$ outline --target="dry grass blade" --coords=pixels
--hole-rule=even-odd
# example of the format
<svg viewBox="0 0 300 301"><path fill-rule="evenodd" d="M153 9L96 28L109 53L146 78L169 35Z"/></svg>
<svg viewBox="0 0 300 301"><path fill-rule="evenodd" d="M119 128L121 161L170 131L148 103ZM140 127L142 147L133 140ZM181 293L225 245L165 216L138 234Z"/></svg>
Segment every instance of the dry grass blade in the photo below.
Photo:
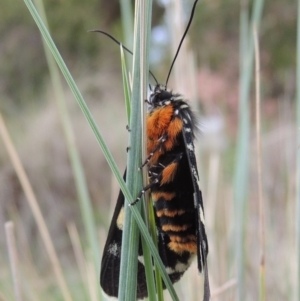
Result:
<svg viewBox="0 0 300 301"><path fill-rule="evenodd" d="M47 227L45 221L43 217L36 198L28 178L23 167L19 157L17 153L11 140L3 119L0 113L0 133L13 165L23 189L33 214L36 221L44 243L52 265L59 286L63 294L65 301L72 301L71 295L68 288L55 250Z"/></svg>
<svg viewBox="0 0 300 301"><path fill-rule="evenodd" d="M11 269L13 280L15 295L16 301L23 301L22 296L18 270L18 257L16 245L16 242L14 234L14 226L13 222L10 221L5 223L5 228L7 244L8 248L9 258Z"/></svg>
<svg viewBox="0 0 300 301"><path fill-rule="evenodd" d="M259 45L257 29L255 24L253 29L254 39L255 61L255 77L256 111L256 138L257 154L258 190L259 211L260 227L260 245L261 249L260 260L260 300L263 301L265 300L265 226L263 190L262 183L262 161L261 138L261 118L260 103L261 105L260 96L260 62Z"/></svg>
<svg viewBox="0 0 300 301"><path fill-rule="evenodd" d="M77 230L76 225L73 223L68 223L67 226L68 231L71 242L73 249L80 274L82 281L82 282L88 292L88 286L86 274L87 273L86 268L86 266L84 254L80 240L79 234Z"/></svg>

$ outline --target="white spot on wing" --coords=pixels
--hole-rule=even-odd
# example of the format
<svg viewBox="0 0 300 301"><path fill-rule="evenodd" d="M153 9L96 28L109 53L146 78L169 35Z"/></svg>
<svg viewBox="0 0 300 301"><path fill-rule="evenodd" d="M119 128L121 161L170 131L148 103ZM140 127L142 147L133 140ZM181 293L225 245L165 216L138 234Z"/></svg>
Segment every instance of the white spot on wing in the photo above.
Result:
<svg viewBox="0 0 300 301"><path fill-rule="evenodd" d="M192 167L191 170L192 173L197 182L198 182L198 175L197 171L195 167Z"/></svg>
<svg viewBox="0 0 300 301"><path fill-rule="evenodd" d="M192 121L190 114L186 113L186 116L190 119L188 120Z"/></svg>
<svg viewBox="0 0 300 301"><path fill-rule="evenodd" d="M176 271L170 267L166 267L166 270L167 274L172 274Z"/></svg>
<svg viewBox="0 0 300 301"><path fill-rule="evenodd" d="M119 256L120 252L119 247L117 244L118 243L114 243L110 244L110 245L107 251L108 251L108 253L116 257Z"/></svg>
<svg viewBox="0 0 300 301"><path fill-rule="evenodd" d="M190 151L194 151L194 147L193 144L189 143L191 144L187 144L187 147Z"/></svg>
<svg viewBox="0 0 300 301"><path fill-rule="evenodd" d="M176 271L178 272L182 272L186 271L189 266L187 262L187 264L181 262L177 262L175 268Z"/></svg>
<svg viewBox="0 0 300 301"><path fill-rule="evenodd" d="M188 269L195 257L195 255L193 255L188 259L189 260L185 263L178 261L177 262L174 268L168 267L166 267L166 270L168 274L179 273L177 272L181 273L184 272Z"/></svg>
<svg viewBox="0 0 300 301"><path fill-rule="evenodd" d="M203 224L204 226L205 224L205 220L203 211L201 207L199 209L199 214L200 220Z"/></svg>

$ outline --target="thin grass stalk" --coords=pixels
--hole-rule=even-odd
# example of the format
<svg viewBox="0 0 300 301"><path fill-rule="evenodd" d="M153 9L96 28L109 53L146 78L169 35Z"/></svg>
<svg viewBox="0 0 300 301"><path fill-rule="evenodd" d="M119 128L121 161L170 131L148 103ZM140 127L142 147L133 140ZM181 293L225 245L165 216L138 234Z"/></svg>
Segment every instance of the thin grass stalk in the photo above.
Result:
<svg viewBox="0 0 300 301"><path fill-rule="evenodd" d="M145 77L146 81L142 85L144 91L141 94L143 124L142 147L143 145L142 154L142 162L146 161L147 153L147 130L146 126L147 106L144 101L147 97L148 82L149 74L149 57L150 41L152 18L152 9L153 1L151 0L147 0L144 9L144 18L147 22L144 24L148 26L145 30L145 34L146 40L144 44L145 46L145 68L144 72L141 68L141 72ZM155 292L157 295L157 299L160 301L164 300L162 279L160 270L155 263L154 275L153 273L153 265L152 260L149 255L148 245L143 244L143 248L147 283L148 292L149 294L149 300L156 300ZM149 192L145 194L145 200L144 204L146 223L151 234L154 244L158 250L158 241L156 224L153 205L152 204L151 195ZM143 188L148 184L148 175L147 170L145 167L143 170ZM168 283L165 284L170 290ZM143 52L141 50L141 58ZM172 285L172 290L174 290Z"/></svg>
<svg viewBox="0 0 300 301"><path fill-rule="evenodd" d="M16 241L14 233L14 225L12 221L10 221L5 223L5 229L7 245L8 249L9 259L11 270L13 281L15 296L15 300L17 301L21 301L23 300L22 295L20 278L18 264L18 254L17 252Z"/></svg>
<svg viewBox="0 0 300 301"><path fill-rule="evenodd" d="M122 77L123 79L123 88L124 94L125 104L127 119L127 123L129 126L130 122L131 108L130 100L131 90L129 84L127 69L125 59L123 48L121 43L120 47L121 55Z"/></svg>
<svg viewBox="0 0 300 301"><path fill-rule="evenodd" d="M239 201L238 203L239 195L235 189L238 185L238 177L237 173L240 171L236 163L233 167L234 168L233 187L233 209L234 213L231 215L234 217L231 221L230 226L230 233L229 256L229 269L231 277L236 277L244 272L239 269L240 265L239 263L244 261L241 256L242 252L241 247L239 226L242 220L238 215L241 211L239 207ZM241 107L241 88L242 76L245 72L245 58L247 55L247 49L248 41L247 36L249 24L249 0L240 0L239 32L239 107ZM239 279L236 292L237 297L240 291L242 291L243 279ZM238 134L238 137L236 149L236 158L238 155L238 147L240 134Z"/></svg>
<svg viewBox="0 0 300 301"><path fill-rule="evenodd" d="M249 156L250 119L249 99L251 82L253 70L254 44L252 36L252 27L246 24L246 14L243 10L245 5L242 5L241 10L240 39L246 44L240 45L240 60L241 65L239 100L239 119L237 145L234 180L234 194L235 214L236 218L235 225L235 253L237 265L237 277L238 281L237 292L237 300L244 301L245 297L244 286L245 262L245 256L244 243L245 237L246 205L248 192ZM257 28L259 29L264 1L262 0L255 0L253 4L253 9L252 13L251 24L256 24Z"/></svg>
<svg viewBox="0 0 300 301"><path fill-rule="evenodd" d="M10 204L14 207L10 211L9 215L10 219L14 221L15 228L19 229L18 230L19 246L18 248L22 250L21 257L22 266L22 270L20 270L21 274L22 288L22 295L25 300L36 301L40 301L41 297L42 288L35 285L35 280L39 278L36 268L34 259L33 259L30 247L30 242L26 236L25 226L24 221L21 217L20 212L15 204ZM23 276L26 275L26 277Z"/></svg>
<svg viewBox="0 0 300 301"><path fill-rule="evenodd" d="M130 198L130 194L126 187L125 183L110 152L107 147L99 130L76 84L55 45L48 31L35 8L31 0L24 0L24 1L43 36L50 50L66 80L77 101L79 106L88 122L91 128L94 133L97 140L109 165L117 179L122 189L126 196Z"/></svg>
<svg viewBox="0 0 300 301"><path fill-rule="evenodd" d="M149 72L149 56L148 52L149 48L150 23L148 21L149 14L147 14L147 9L152 10L152 6L149 5L150 1L140 1L140 12L142 23L141 21L140 32L141 39L140 48L140 58L141 62L140 67L140 96L142 123L141 122L142 128L142 162L145 162L147 155L147 126L146 122L147 114L147 104L144 102L147 98L148 74ZM143 180L143 188L148 184L147 179L147 168L142 168ZM146 201L144 204L147 212L148 212L149 197L149 193L146 193L144 197ZM146 225L148 225L148 217L146 213Z"/></svg>
<svg viewBox="0 0 300 301"><path fill-rule="evenodd" d="M147 108L145 101L147 98L149 67L149 44L151 29L152 4L151 0L147 1L140 1L139 8L142 22L140 22L140 43L140 91L141 114L142 118L142 162L145 162L147 155L147 130L146 126ZM142 244L146 278L147 284L148 293L148 297L150 301L156 301L156 289L154 276L153 271L153 266L151 254L149 249L144 239L142 239ZM153 210L150 205L149 196L149 190L144 196L143 209L145 221L149 230L149 211ZM143 188L148 184L147 179L148 179L147 168L144 167L142 170L143 176Z"/></svg>
<svg viewBox="0 0 300 301"><path fill-rule="evenodd" d="M256 111L256 136L257 158L257 169L258 191L259 213L260 227L259 225L260 248L260 261L259 284L259 292L260 300L263 301L265 300L265 227L264 206L264 202L262 180L262 157L261 134L261 110L260 87L260 59L259 44L258 33L255 25L254 24L253 33L254 38L255 58L255 77Z"/></svg>
<svg viewBox="0 0 300 301"><path fill-rule="evenodd" d="M235 252L232 252L235 256L237 270L236 277L238 279L237 288L237 300L242 301L244 294L244 262L243 238L245 201L246 188L242 186L246 186L246 176L248 172L248 167L243 164L248 161L247 156L249 130L248 114L249 110L247 105L248 95L243 94L242 90L244 78L247 71L246 69L248 38L248 30L249 26L248 13L248 0L241 0L240 21L240 38L239 36L240 44L240 72L239 109L239 127L236 157L234 187L234 202L235 218L234 226ZM244 135L247 130L248 135ZM242 109L244 103L245 109ZM246 101L246 108L245 106Z"/></svg>
<svg viewBox="0 0 300 301"><path fill-rule="evenodd" d="M67 149L74 177L77 194L87 239L88 243L88 247L92 252L92 258L97 274L99 274L100 264L100 260L99 256L100 252L97 237L96 225L91 201L87 186L87 183L81 160L79 155L78 148L76 144L74 132L63 91L60 74L57 66L49 49L46 44L44 39L42 39L50 74L50 76L55 97L63 130L65 136ZM46 25L47 25L47 20L42 0L35 0L36 5L40 14ZM100 296L99 285L96 293Z"/></svg>
<svg viewBox="0 0 300 301"><path fill-rule="evenodd" d="M132 10L133 12L132 5L132 1L130 0L120 0L120 5L121 17L123 33L124 40L125 44L127 47L132 45L133 43L133 37L132 33L133 29L133 15ZM130 61L126 58L130 58L132 57L128 54L125 55L127 62L129 62Z"/></svg>
<svg viewBox="0 0 300 301"><path fill-rule="evenodd" d="M299 149L300 143L300 0L298 0L297 26L297 60L296 79L297 83L296 84L296 103L297 108L296 112L297 126L297 159L296 182L296 236L297 248L296 246L297 273L296 286L297 284L296 293L296 300L300 301L300 284L299 286L300 280L300 147Z"/></svg>
<svg viewBox="0 0 300 301"><path fill-rule="evenodd" d="M239 60L240 58L239 64L240 70L240 74L244 74L243 73L245 69L245 64L248 51L248 34L247 34L249 30L249 0L241 0L240 3L240 37L239 41L240 53Z"/></svg>
<svg viewBox="0 0 300 301"><path fill-rule="evenodd" d="M137 195L141 189L142 185L141 175L137 173L138 168L141 164L141 126L140 93L140 32L139 30L140 22L143 22L139 13L139 2L136 2L135 11L134 49L133 53L133 68L132 72L133 76L133 82L131 100L130 131L129 143L130 147L128 154L127 164L126 185L133 195ZM136 299L137 283L137 259L138 255L139 235L138 229L135 221L133 220L131 211L129 207L125 205L124 212L124 221L122 239L122 247L120 269L120 273L118 297L120 301L130 301ZM140 210L140 204L137 204L138 209Z"/></svg>
<svg viewBox="0 0 300 301"><path fill-rule="evenodd" d="M69 86L74 95L76 100L92 130L103 153L108 163L118 182L126 200L127 204L133 202L134 200L124 181L110 152L107 147L99 130L77 86L63 60L40 17L35 8L31 0L24 0L26 5L48 45ZM157 266L173 300L178 300L178 298L162 262L162 261L145 225L138 210L137 206L130 206L131 211L134 218L139 227L141 233L147 243L153 257L154 261Z"/></svg>
<svg viewBox="0 0 300 301"><path fill-rule="evenodd" d="M46 224L38 204L38 202L34 193L31 185L23 167L21 161L11 140L3 119L0 113L0 134L2 138L8 153L17 175L25 194L27 200L36 222L47 251L49 257L56 277L57 283L60 288L62 292L63 297L65 301L72 301L71 295L66 283L53 243Z"/></svg>
<svg viewBox="0 0 300 301"><path fill-rule="evenodd" d="M154 209L151 205L151 207L149 207L149 220L150 232L153 239L155 245L158 250L157 231ZM163 301L164 299L163 290L163 286L162 279L161 275L157 266L155 264L155 280L156 288L157 298L159 301Z"/></svg>

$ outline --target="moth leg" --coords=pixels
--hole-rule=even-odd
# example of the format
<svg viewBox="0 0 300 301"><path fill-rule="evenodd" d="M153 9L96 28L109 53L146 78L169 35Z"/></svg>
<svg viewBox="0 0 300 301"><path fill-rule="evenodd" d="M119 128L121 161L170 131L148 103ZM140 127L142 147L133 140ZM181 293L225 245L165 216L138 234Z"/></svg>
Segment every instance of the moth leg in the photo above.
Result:
<svg viewBox="0 0 300 301"><path fill-rule="evenodd" d="M166 166L160 163L159 164L158 166L154 166L154 169L157 169L157 172L150 170L148 172L151 183L149 184L141 190L136 200L130 204L131 206L136 204L142 197L146 191L150 189L157 184L159 184L163 176L163 171L169 166L174 163L178 163L182 158L183 157L183 153L182 152L178 154L177 154L172 161L167 164Z"/></svg>
<svg viewBox="0 0 300 301"><path fill-rule="evenodd" d="M152 187L158 183L159 183L159 179L157 177L155 180L143 188L139 193L136 199L136 200L129 204L129 206L132 206L136 204L140 201L142 197L145 193L147 191L152 188Z"/></svg>
<svg viewBox="0 0 300 301"><path fill-rule="evenodd" d="M159 139L159 143L158 144L150 153L146 159L143 163L139 168L138 170L140 170L146 165L147 165L155 153L160 149L167 139L168 137L166 133L165 135L164 135Z"/></svg>

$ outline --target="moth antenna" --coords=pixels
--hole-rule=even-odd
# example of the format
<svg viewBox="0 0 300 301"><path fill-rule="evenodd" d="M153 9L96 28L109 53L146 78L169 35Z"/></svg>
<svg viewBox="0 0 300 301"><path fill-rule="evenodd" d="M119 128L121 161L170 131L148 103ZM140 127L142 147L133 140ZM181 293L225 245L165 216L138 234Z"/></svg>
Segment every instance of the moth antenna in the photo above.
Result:
<svg viewBox="0 0 300 301"><path fill-rule="evenodd" d="M166 82L165 87L167 87L168 81L173 67L178 55L181 48L183 42L186 36L190 26L193 19L195 10L198 0L196 0L193 5L193 7L191 13L190 18L184 33L182 38L177 49L177 51L171 65L167 78Z"/></svg>
<svg viewBox="0 0 300 301"><path fill-rule="evenodd" d="M133 52L130 50L119 41L111 35L106 32L99 30L90 30L87 32L93 32L100 33L107 36L108 37L112 40L117 44L120 46L121 44L122 46L126 51L132 55L133 55ZM150 75L152 76L157 85L158 85L158 82L156 78L153 73L149 70Z"/></svg>
<svg viewBox="0 0 300 301"><path fill-rule="evenodd" d="M126 51L132 55L133 55L133 52L130 50L125 46L119 41L111 35L106 32L99 30L90 30L87 32L95 32L100 33L105 35L115 42L117 44L120 46L122 44L122 46Z"/></svg>

